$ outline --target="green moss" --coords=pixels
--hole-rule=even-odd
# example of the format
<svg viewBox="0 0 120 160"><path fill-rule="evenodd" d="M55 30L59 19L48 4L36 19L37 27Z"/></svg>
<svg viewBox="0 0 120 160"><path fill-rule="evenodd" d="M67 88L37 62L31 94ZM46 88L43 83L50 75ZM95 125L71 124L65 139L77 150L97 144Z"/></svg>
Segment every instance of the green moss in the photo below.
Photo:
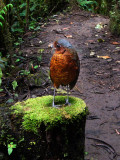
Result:
<svg viewBox="0 0 120 160"><path fill-rule="evenodd" d="M86 105L84 101L83 100L76 97L69 97L71 105L70 106L66 106L64 105L65 101L65 96L56 96L55 99L55 103L58 104L64 104L59 109L52 107L53 96L44 96L42 97L32 98L25 101L16 103L15 105L10 108L13 110L14 115L21 115L23 116L23 120L22 124L24 129L27 130L35 132L37 132L38 129L42 123L48 127L51 127L56 125L59 123L68 123L71 121L72 121L77 118L81 118L82 116L87 114Z"/></svg>

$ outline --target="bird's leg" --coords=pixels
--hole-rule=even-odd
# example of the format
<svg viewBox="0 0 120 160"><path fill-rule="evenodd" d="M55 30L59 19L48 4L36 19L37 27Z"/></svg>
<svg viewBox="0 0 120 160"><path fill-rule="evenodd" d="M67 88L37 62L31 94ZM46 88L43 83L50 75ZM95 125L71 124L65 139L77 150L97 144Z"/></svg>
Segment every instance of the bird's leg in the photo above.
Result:
<svg viewBox="0 0 120 160"><path fill-rule="evenodd" d="M54 86L54 90L53 101L52 106L55 107L55 90L56 90Z"/></svg>
<svg viewBox="0 0 120 160"><path fill-rule="evenodd" d="M69 101L69 88L67 84L67 97L65 105L71 105L71 103Z"/></svg>
<svg viewBox="0 0 120 160"><path fill-rule="evenodd" d="M54 91L53 100L52 107L58 108L62 105L55 105L55 96L56 88L54 86Z"/></svg>

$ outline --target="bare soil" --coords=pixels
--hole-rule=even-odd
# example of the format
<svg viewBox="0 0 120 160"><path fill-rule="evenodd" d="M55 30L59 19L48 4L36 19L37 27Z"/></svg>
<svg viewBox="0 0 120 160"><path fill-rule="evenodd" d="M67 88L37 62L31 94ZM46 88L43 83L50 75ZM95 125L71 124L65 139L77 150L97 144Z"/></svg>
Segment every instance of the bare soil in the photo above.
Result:
<svg viewBox="0 0 120 160"><path fill-rule="evenodd" d="M52 55L50 44L56 40L62 38L66 38L74 46L78 53L81 62L80 69L80 74L76 85L72 91L71 90L71 95L84 99L88 107L90 113L87 118L86 125L86 130L85 149L86 153L85 160L120 160L120 38L114 37L109 31L109 19L110 18L77 9L70 12L60 13L49 18L48 22L39 24L41 27L37 33L29 32L24 35L24 43L22 44L20 49L24 56L33 59L38 55L38 50L43 49L41 66L45 71L49 69L49 65L50 59ZM41 96L47 94L53 94L52 84L49 80L44 83L40 87L34 85L29 88L29 97ZM21 100L25 98L24 91L23 89L20 93ZM99 23L101 27L95 28Z"/></svg>

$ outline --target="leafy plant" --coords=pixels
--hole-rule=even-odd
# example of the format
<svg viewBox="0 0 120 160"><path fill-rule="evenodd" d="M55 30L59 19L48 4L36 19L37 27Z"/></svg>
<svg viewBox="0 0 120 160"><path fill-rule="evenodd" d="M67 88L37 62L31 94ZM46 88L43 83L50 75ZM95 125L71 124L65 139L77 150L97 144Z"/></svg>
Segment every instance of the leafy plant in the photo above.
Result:
<svg viewBox="0 0 120 160"><path fill-rule="evenodd" d="M15 15L13 19L13 23L11 27L12 32L17 33L15 32L20 33L25 31L23 30L29 29L34 30L34 29L38 30L40 27L35 28L37 27L36 26L37 20L41 20L39 19L48 12L47 5L44 0L31 0L21 1L17 1L11 0L11 3L15 4L14 5L14 10L13 12Z"/></svg>
<svg viewBox="0 0 120 160"><path fill-rule="evenodd" d="M5 24L3 24L5 21L4 15L5 17L7 15L7 11L11 8L13 8L13 5L11 4L7 4L7 5L3 7L0 11L0 25L3 29L3 25Z"/></svg>
<svg viewBox="0 0 120 160"><path fill-rule="evenodd" d="M0 66L1 68L5 68L5 63L4 65L5 62L1 56L0 57Z"/></svg>
<svg viewBox="0 0 120 160"><path fill-rule="evenodd" d="M15 145L12 141L9 145L8 143L8 154L11 155L13 151L14 148L16 148L16 143Z"/></svg>
<svg viewBox="0 0 120 160"><path fill-rule="evenodd" d="M9 104L14 102L15 101L11 98L7 100L7 101L5 102Z"/></svg>
<svg viewBox="0 0 120 160"><path fill-rule="evenodd" d="M88 152L84 152L85 155L88 155Z"/></svg>
<svg viewBox="0 0 120 160"><path fill-rule="evenodd" d="M44 48L43 50L42 48L38 50L38 53L43 53L44 52Z"/></svg>
<svg viewBox="0 0 120 160"><path fill-rule="evenodd" d="M40 63L42 59L42 55L38 56L37 55L37 59Z"/></svg>
<svg viewBox="0 0 120 160"><path fill-rule="evenodd" d="M30 73L30 71L26 70L21 70L21 73L19 74L24 75L29 75Z"/></svg>
<svg viewBox="0 0 120 160"><path fill-rule="evenodd" d="M90 11L93 10L92 4L93 5L97 5L97 2L92 0L91 1L85 0L77 0L79 4L82 9L85 9Z"/></svg>
<svg viewBox="0 0 120 160"><path fill-rule="evenodd" d="M120 35L120 0L116 3L115 4L114 6L113 4L113 9L114 10L110 11L110 22L109 26L111 33L116 35Z"/></svg>
<svg viewBox="0 0 120 160"><path fill-rule="evenodd" d="M19 57L18 60L17 58L15 62L19 62L20 61Z"/></svg>
<svg viewBox="0 0 120 160"><path fill-rule="evenodd" d="M16 80L15 79L12 83L13 89L14 91L18 85Z"/></svg>
<svg viewBox="0 0 120 160"><path fill-rule="evenodd" d="M0 87L2 83L2 69L0 67ZM1 91L2 91L1 87L0 90Z"/></svg>
<svg viewBox="0 0 120 160"><path fill-rule="evenodd" d="M5 67L5 62L1 56L2 56L2 53L0 51L0 87L2 83L2 75L3 77L2 69L6 68ZM4 90L0 88L0 91Z"/></svg>
<svg viewBox="0 0 120 160"><path fill-rule="evenodd" d="M40 66L36 65L35 64L34 69L36 69Z"/></svg>
<svg viewBox="0 0 120 160"><path fill-rule="evenodd" d="M36 23L37 22L32 21L29 26L30 31L31 30L34 30Z"/></svg>

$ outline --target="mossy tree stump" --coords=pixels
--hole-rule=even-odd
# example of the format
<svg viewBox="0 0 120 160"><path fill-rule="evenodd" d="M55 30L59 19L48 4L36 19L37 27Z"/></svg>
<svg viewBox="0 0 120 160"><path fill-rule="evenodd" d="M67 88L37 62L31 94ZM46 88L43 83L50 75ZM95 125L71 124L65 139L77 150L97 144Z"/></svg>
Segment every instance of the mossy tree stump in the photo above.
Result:
<svg viewBox="0 0 120 160"><path fill-rule="evenodd" d="M66 106L64 105L65 101L65 96L56 96L55 98L56 104L64 104L59 109L57 108L52 107L52 103L53 97L51 96L44 96L42 97L32 98L25 101L16 103L15 105L11 107L12 113L12 125L14 126L14 130L21 132L21 133L24 137L24 141L23 145L24 151L24 157L27 159L32 159L34 156L34 159L38 157L42 160L62 159L83 160L84 158L84 152L85 132L85 128L86 116L88 112L85 102L81 99L74 97L69 97L70 102L71 104L70 106Z"/></svg>

